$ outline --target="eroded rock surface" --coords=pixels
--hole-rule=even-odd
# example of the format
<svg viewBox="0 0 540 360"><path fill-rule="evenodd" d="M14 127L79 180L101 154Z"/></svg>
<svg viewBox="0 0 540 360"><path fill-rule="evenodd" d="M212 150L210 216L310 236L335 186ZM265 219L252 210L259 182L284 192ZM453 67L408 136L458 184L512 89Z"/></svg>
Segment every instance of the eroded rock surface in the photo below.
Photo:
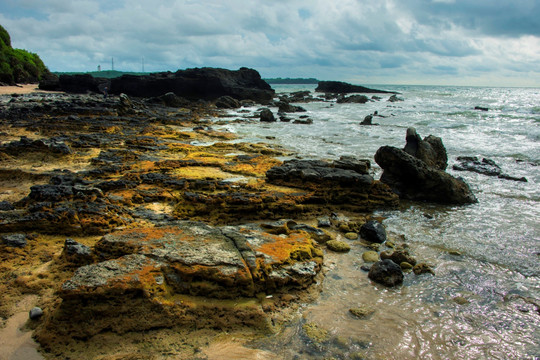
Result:
<svg viewBox="0 0 540 360"><path fill-rule="evenodd" d="M142 330L162 326L206 324L216 327L242 324L258 327L267 326L263 310L255 299L258 294L286 294L304 289L313 283L322 266L322 252L308 234L302 230L292 231L288 234L276 235L247 227L212 227L198 222L179 222L172 226L129 229L106 235L97 242L93 250L102 261L79 268L71 278L62 285L60 292L62 302L49 317L45 326L60 334L65 331L58 326L61 322L66 324L71 336L95 334L112 325L114 331ZM229 312L226 318L233 319L230 324L224 324L208 315L199 313L204 309L210 312ZM144 310L152 312L139 319L124 316ZM238 306L226 299L232 299L245 306ZM93 322L78 322L92 317ZM83 313L75 311L83 308Z"/></svg>

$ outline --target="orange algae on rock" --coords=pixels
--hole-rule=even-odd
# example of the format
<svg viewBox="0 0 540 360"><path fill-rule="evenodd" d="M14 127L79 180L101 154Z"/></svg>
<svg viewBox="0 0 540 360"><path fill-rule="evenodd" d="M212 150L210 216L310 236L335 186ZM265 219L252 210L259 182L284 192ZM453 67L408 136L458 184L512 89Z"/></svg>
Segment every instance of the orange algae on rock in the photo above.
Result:
<svg viewBox="0 0 540 360"><path fill-rule="evenodd" d="M53 336L86 337L108 330L120 333L127 331L176 326L226 328L245 326L262 329L271 327L268 317L256 294L286 294L304 289L314 282L322 264L322 252L304 231L294 231L287 235L273 235L248 227L212 227L198 222L178 222L171 226L128 229L105 235L94 245L94 250L104 261L80 267L70 279L63 283L59 294L63 301L50 310L37 333L38 339L46 346L59 338Z"/></svg>

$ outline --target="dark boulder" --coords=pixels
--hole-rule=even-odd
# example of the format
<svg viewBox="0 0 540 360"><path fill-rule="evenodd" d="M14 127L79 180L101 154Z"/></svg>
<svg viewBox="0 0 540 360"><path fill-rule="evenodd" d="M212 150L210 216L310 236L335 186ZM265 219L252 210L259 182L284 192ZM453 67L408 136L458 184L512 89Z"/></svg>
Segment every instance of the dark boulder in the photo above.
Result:
<svg viewBox="0 0 540 360"><path fill-rule="evenodd" d="M366 87L355 85L349 84L344 82L334 81L320 81L315 91L317 92L332 93L396 93L394 92L372 89Z"/></svg>
<svg viewBox="0 0 540 360"><path fill-rule="evenodd" d="M284 101L279 101L277 104L278 108L278 112L281 113L301 112L305 112L307 111L303 108L299 106L293 105L288 102Z"/></svg>
<svg viewBox="0 0 540 360"><path fill-rule="evenodd" d="M19 155L22 153L33 152L37 152L58 154L65 155L73 153L71 149L67 144L61 140L56 138L32 140L23 135L19 141L14 141L6 144L0 147L4 152L14 155Z"/></svg>
<svg viewBox="0 0 540 360"><path fill-rule="evenodd" d="M338 97L337 102L338 103L357 103L364 104L368 102L369 100L368 96L362 95L352 95L347 97L343 96Z"/></svg>
<svg viewBox="0 0 540 360"><path fill-rule="evenodd" d="M271 110L267 108L265 108L261 110L260 115L260 121L263 122L275 122L276 120Z"/></svg>
<svg viewBox="0 0 540 360"><path fill-rule="evenodd" d="M391 287L401 284L403 281L404 276L400 266L395 263L392 260L386 259L377 262L373 264L367 276L373 281L382 284L386 286Z"/></svg>
<svg viewBox="0 0 540 360"><path fill-rule="evenodd" d="M489 111L489 108L481 106L475 106L474 110L475 109L476 110L485 111Z"/></svg>
<svg viewBox="0 0 540 360"><path fill-rule="evenodd" d="M406 138L406 144L403 150L409 154L421 160L431 167L441 170L445 170L447 167L448 159L446 151L441 138L430 135L422 140L422 138L417 134L416 129L411 127L407 129Z"/></svg>
<svg viewBox="0 0 540 360"><path fill-rule="evenodd" d="M29 316L30 320L36 320L40 319L43 315L44 314L43 310L39 307L33 307L29 312Z"/></svg>
<svg viewBox="0 0 540 360"><path fill-rule="evenodd" d="M409 154L403 150L389 146L383 146L376 151L375 160L381 167L384 171L381 177L381 181L387 184L402 198L413 200L421 200L430 201L438 203L459 204L466 204L478 202L468 185L462 179L458 179L443 171L429 166L423 161Z"/></svg>
<svg viewBox="0 0 540 360"><path fill-rule="evenodd" d="M236 99L230 96L221 96L221 97L217 99L215 103L216 107L224 109L234 109L239 108L242 106L240 102Z"/></svg>
<svg viewBox="0 0 540 360"><path fill-rule="evenodd" d="M386 231L384 227L380 222L373 220L374 221L369 221L362 225L360 229L360 235L363 239L373 243L383 243L386 241L387 237Z"/></svg>
<svg viewBox="0 0 540 360"><path fill-rule="evenodd" d="M372 123L373 115L369 114L371 115L367 115L360 124L361 125L375 125Z"/></svg>
<svg viewBox="0 0 540 360"><path fill-rule="evenodd" d="M391 102L395 102L404 101L404 99L399 97L395 94L393 95L386 101Z"/></svg>
<svg viewBox="0 0 540 360"><path fill-rule="evenodd" d="M190 100L215 100L222 96L230 96L238 100L248 99L267 104L274 97L274 90L261 78L259 73L253 69L241 68L235 71L216 68L192 68L194 69L179 70L175 73L169 72L155 73L141 76L131 75L125 75L111 80L110 94L117 94L124 93L130 96L143 97L156 97L170 92Z"/></svg>

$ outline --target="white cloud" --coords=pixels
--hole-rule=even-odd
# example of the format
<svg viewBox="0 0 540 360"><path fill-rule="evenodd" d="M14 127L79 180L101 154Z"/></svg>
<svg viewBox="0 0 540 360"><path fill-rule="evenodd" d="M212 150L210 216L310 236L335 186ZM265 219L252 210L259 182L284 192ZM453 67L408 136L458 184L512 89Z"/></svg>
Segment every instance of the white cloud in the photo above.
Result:
<svg viewBox="0 0 540 360"><path fill-rule="evenodd" d="M245 66L256 68L265 76L303 76L364 82L403 82L419 79L424 82L452 81L484 77L491 82L494 74L501 74L501 80L530 81L530 77L539 73L540 44L538 32L533 31L536 18L526 14L538 6L536 0L524 0L513 4L506 16L496 11L510 8L484 0L473 3L463 0L426 2L422 0L382 0L378 1L344 0L337 2L319 0L231 1L206 0L192 1L162 0L154 2L139 0L122 1L96 0L6 0L0 7L0 22L10 32L14 46L37 52L53 71L92 70L100 63L105 70L114 56L117 69L136 71L141 70L141 58L145 58L145 71L158 71L197 66L216 66L234 68ZM510 20L523 20L512 29ZM493 30L496 23L502 24L504 28Z"/></svg>

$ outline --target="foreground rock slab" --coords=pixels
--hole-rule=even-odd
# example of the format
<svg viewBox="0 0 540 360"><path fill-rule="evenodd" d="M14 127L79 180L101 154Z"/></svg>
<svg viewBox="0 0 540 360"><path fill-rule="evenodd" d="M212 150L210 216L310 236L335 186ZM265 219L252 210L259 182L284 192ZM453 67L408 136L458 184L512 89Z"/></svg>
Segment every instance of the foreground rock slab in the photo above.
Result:
<svg viewBox="0 0 540 360"><path fill-rule="evenodd" d="M180 222L170 226L129 229L108 234L96 243L94 251L104 261L80 267L69 280L63 284L59 293L62 301L44 323L44 332L39 332L41 339L45 344L52 339L46 334L54 332L59 336L85 337L94 335L109 328L118 333L134 330L138 331L159 327L186 326L227 328L240 325L260 328L268 326L268 316L264 313L259 298L269 296L278 300L283 295L303 290L313 283L322 266L322 252L308 234L301 230L279 235L270 234L256 228L242 227L213 227L197 222Z"/></svg>

